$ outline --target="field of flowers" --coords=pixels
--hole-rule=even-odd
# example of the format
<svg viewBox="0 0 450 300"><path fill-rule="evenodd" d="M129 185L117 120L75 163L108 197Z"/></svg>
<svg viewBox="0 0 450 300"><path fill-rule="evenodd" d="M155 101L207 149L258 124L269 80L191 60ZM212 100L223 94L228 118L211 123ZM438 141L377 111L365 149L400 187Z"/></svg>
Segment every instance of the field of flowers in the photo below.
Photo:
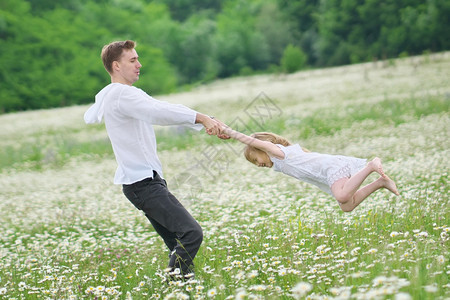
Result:
<svg viewBox="0 0 450 300"><path fill-rule="evenodd" d="M184 104L218 118L242 131L271 131L281 134L313 151L369 158L381 156L386 173L396 181L401 194L397 197L385 191L373 194L351 213L341 212L336 201L316 188L270 170L257 168L245 161L241 154L242 146L232 141L222 141L203 133L184 132L181 128L158 128L160 154L169 188L186 206L204 228L204 242L196 258L196 278L186 282L166 281L167 250L144 216L129 203L112 181L116 165L103 125L86 126L81 118L87 106L0 115L0 299L450 299L449 237L450 233L449 177L450 137L450 52L432 55L295 73L291 75L265 75L219 81L182 93L157 97L162 100Z"/></svg>

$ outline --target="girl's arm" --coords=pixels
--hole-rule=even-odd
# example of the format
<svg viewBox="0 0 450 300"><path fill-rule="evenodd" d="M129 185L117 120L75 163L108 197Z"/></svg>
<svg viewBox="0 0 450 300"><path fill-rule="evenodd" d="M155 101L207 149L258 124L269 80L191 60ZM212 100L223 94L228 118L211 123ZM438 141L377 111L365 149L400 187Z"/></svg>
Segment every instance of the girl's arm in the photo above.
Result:
<svg viewBox="0 0 450 300"><path fill-rule="evenodd" d="M254 147L267 153L269 156L278 158L279 159L284 159L284 153L279 147L272 143L267 141L263 141L252 137L234 130L229 127L224 127L222 132L230 137L244 144Z"/></svg>

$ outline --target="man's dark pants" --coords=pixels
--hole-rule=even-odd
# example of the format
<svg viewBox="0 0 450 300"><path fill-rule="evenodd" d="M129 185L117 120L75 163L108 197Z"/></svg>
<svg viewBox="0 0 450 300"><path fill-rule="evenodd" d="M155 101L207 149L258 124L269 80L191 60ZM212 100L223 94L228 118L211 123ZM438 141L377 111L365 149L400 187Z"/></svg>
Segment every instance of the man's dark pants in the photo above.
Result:
<svg viewBox="0 0 450 300"><path fill-rule="evenodd" d="M193 260L198 251L203 239L203 234L202 229L197 222L182 205L168 190L166 182L154 171L154 177L145 179L141 181L128 185L123 185L123 192L133 205L144 212L156 231L163 239L171 253L168 267L173 269L178 268L185 275L193 272Z"/></svg>

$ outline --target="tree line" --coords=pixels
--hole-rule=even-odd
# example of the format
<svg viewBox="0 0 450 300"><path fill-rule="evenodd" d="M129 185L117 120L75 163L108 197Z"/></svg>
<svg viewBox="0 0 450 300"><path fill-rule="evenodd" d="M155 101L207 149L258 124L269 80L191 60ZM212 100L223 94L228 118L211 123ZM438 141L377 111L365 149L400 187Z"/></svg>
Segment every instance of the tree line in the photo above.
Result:
<svg viewBox="0 0 450 300"><path fill-rule="evenodd" d="M1 0L0 5L0 112L56 107L93 102L93 95L110 80L100 61L100 51L103 45L114 40L131 39L137 41L137 48L143 68L137 85L153 94L170 93L182 87L204 83L218 78L267 72L292 72L305 68L324 67L440 51L450 49L449 25L450 2L445 0L213 0L67 0L63 1L45 0Z"/></svg>

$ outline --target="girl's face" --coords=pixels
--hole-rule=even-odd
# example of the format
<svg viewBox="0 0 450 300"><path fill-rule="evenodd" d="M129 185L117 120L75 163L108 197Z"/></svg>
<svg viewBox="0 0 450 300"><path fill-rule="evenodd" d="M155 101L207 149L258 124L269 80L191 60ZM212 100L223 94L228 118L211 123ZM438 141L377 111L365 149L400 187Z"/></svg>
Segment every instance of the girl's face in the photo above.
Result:
<svg viewBox="0 0 450 300"><path fill-rule="evenodd" d="M273 162L271 161L269 157L265 152L258 150L254 149L256 150L251 151L249 155L249 161L259 167L265 167L270 168L273 166Z"/></svg>

